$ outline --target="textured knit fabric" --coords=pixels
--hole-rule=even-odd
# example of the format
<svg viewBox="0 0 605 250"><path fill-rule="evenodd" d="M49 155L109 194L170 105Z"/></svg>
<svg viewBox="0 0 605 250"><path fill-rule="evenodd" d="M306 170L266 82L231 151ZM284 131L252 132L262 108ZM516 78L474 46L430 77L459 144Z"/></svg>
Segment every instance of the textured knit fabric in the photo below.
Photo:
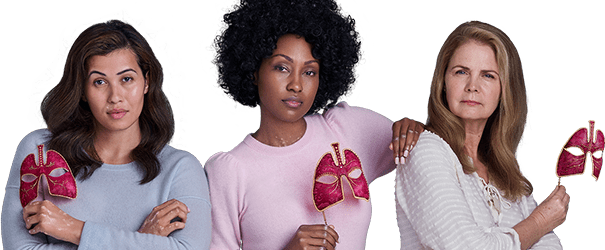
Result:
<svg viewBox="0 0 605 250"><path fill-rule="evenodd" d="M2 211L2 237L4 249L208 249L211 235L211 224L209 196L207 180L199 161L189 153L166 146L158 156L161 167L160 175L145 185L139 185L142 175L134 162L122 165L114 165L104 164L94 172L90 178L85 180L77 179L78 194L75 200L51 196L45 188L40 187L44 199L52 201L55 205L71 216L85 222L79 246L52 238L41 233L34 235L29 234L22 217L22 207L19 200L20 169L23 159L29 154L37 155L37 145L44 144L51 134L46 130L37 130L26 136L19 145L9 175ZM191 211L188 215L185 228L174 232L167 237L138 233L137 231L155 206L159 205L171 199L176 199L184 203Z"/></svg>
<svg viewBox="0 0 605 250"><path fill-rule="evenodd" d="M315 168L322 157L327 154L335 154L331 144L339 143L341 151L350 148L361 160L363 171L368 183L394 169L392 154L388 147L392 134L391 129L392 121L370 110L349 106L345 103L341 103L322 115L305 116L307 128L303 137L294 144L284 147L274 147L263 144L249 135L239 145L229 152L216 154L209 159L205 166L209 180L213 210L213 233L211 249L238 249L241 241L244 249L283 249L292 238L301 224L324 224L322 213L318 212L314 205L312 196ZM337 249L364 249L371 215L371 203L365 200L354 198L349 184L345 177L341 177L344 194L344 201L325 210L327 222L334 226L340 237Z"/></svg>
<svg viewBox="0 0 605 250"><path fill-rule="evenodd" d="M421 134L417 145L408 158L408 164L397 169L396 182L396 202L398 222L401 236L401 249L520 249L519 236L512 227L529 216L537 205L532 196L523 197L517 202L508 201L503 198L499 199L494 186L486 183L476 173L465 174L458 159L447 143L435 134L426 131ZM553 231L541 238L531 249L562 249L559 240ZM490 199L495 205L490 206ZM493 191L491 197L489 190Z"/></svg>

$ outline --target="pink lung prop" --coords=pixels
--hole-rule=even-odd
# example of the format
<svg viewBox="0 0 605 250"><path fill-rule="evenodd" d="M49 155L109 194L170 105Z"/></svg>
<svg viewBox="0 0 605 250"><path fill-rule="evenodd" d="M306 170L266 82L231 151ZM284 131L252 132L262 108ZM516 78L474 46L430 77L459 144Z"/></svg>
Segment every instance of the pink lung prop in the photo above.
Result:
<svg viewBox="0 0 605 250"><path fill-rule="evenodd" d="M38 145L38 162L36 162L36 158L34 154L30 154L26 156L22 163L20 173L20 198L22 206L25 207L28 203L37 198L40 182L42 175L45 175L48 181L49 192L51 195L68 198L75 199L77 195L77 188L75 179L65 159L57 152L53 150L48 150L46 153L46 163L44 163L43 154L43 149L44 145ZM49 174L57 169L62 169L66 172L61 175L54 177ZM33 177L25 181L23 177L30 174Z"/></svg>
<svg viewBox="0 0 605 250"><path fill-rule="evenodd" d="M575 132L564 147L559 157L557 168L557 174L559 177L571 175L580 174L584 172L584 168L589 151L591 153L593 168L593 176L598 180L603 162L602 153L598 154L599 157L595 156L596 153L605 149L605 138L603 133L599 130L596 131L596 139L594 135L594 121L589 121L590 127L589 125L590 130L582 128ZM578 156L571 154L567 149L572 147L576 147L582 150L583 154Z"/></svg>
<svg viewBox="0 0 605 250"><path fill-rule="evenodd" d="M358 199L363 199L369 202L369 190L367 181L364 175L360 160L354 152L348 149L344 149L344 164L340 152L339 143L333 143L332 146L337 157L333 156L331 152L325 153L317 165L314 178L313 193L314 204L317 210L321 212L330 207L343 201L344 197L343 183L341 177L345 176L351 187L354 197ZM318 180L325 176L330 176L335 179L330 183L324 183ZM333 162L335 157L338 163ZM356 176L359 172L360 176Z"/></svg>

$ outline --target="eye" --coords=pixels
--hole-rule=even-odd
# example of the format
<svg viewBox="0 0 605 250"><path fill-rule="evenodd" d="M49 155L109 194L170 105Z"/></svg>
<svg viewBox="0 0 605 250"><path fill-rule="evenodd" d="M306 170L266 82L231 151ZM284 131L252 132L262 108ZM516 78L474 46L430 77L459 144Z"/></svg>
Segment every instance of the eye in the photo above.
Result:
<svg viewBox="0 0 605 250"><path fill-rule="evenodd" d="M571 154L575 156L580 156L584 155L584 151L578 147L571 147L564 149L566 150Z"/></svg>
<svg viewBox="0 0 605 250"><path fill-rule="evenodd" d="M466 74L466 71L462 70L458 70L454 73L457 74L463 75Z"/></svg>
<svg viewBox="0 0 605 250"><path fill-rule="evenodd" d="M337 179L335 176L331 175L324 175L316 179L317 181L318 182L326 184L329 184L334 182L338 180Z"/></svg>
<svg viewBox="0 0 605 250"><path fill-rule="evenodd" d="M104 80L100 79L98 80L93 81L93 84L96 85L102 85L106 83Z"/></svg>
<svg viewBox="0 0 605 250"><path fill-rule="evenodd" d="M23 175L21 179L22 181L27 183L35 181L37 178L37 177L31 174L26 174L24 175Z"/></svg>
<svg viewBox="0 0 605 250"><path fill-rule="evenodd" d="M274 65L274 69L278 71L284 72L288 72L288 69L284 66L280 65L276 65L275 67Z"/></svg>
<svg viewBox="0 0 605 250"><path fill-rule="evenodd" d="M66 173L68 172L65 169L61 168L56 168L58 169L54 169L49 175L52 177L57 177L61 176Z"/></svg>
<svg viewBox="0 0 605 250"><path fill-rule="evenodd" d="M133 78L131 77L127 77L129 76L125 77L121 80L124 82L128 82L133 80Z"/></svg>
<svg viewBox="0 0 605 250"><path fill-rule="evenodd" d="M486 73L485 75L484 73L484 77L488 78L495 79L495 78L492 74Z"/></svg>
<svg viewBox="0 0 605 250"><path fill-rule="evenodd" d="M363 172L359 169L356 169L354 170L349 173L349 177L353 179L356 179L360 177L362 173Z"/></svg>
<svg viewBox="0 0 605 250"><path fill-rule="evenodd" d="M305 75L310 76L315 76L316 74L316 72L314 71L309 71L305 72Z"/></svg>

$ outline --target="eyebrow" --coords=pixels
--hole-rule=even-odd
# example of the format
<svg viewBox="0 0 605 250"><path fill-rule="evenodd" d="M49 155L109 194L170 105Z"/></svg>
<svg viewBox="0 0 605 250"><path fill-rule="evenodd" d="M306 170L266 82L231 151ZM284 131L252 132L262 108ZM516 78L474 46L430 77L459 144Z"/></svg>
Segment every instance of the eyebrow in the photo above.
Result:
<svg viewBox="0 0 605 250"><path fill-rule="evenodd" d="M135 73L137 73L136 71L130 68L129 68L127 69L126 69L117 73L116 75L120 75L125 73L131 71ZM94 70L90 72L89 77L93 74L95 74L95 73L103 76L107 76L106 74L95 70Z"/></svg>
<svg viewBox="0 0 605 250"><path fill-rule="evenodd" d="M276 55L272 55L271 58L274 57L280 56L284 58L290 62L293 63L294 61L293 59L286 55L282 54L274 54ZM315 59L311 60L304 62L304 65L307 65L313 63L318 63L319 65L319 61Z"/></svg>

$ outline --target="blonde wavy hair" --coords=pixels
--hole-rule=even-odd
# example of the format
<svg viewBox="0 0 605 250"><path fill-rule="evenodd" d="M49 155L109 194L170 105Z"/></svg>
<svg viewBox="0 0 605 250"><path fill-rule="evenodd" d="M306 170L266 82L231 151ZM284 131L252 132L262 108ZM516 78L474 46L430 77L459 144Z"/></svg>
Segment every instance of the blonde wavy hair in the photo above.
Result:
<svg viewBox="0 0 605 250"><path fill-rule="evenodd" d="M477 151L479 160L487 166L490 181L504 193L504 197L510 200L516 201L522 196L530 195L533 191L532 185L522 174L515 156L518 145L521 139L526 121L527 111L526 93L520 57L514 45L507 35L499 29L491 25L477 21L472 21L461 24L450 34L439 52L433 77L428 107L427 129L442 137L450 146L457 156L463 167L464 172L468 174L476 171L465 151L465 131L463 121L449 110L444 90L445 82L445 73L451 58L458 47L472 40L488 45L492 48L496 56L501 82L501 94L498 106L494 112L488 119Z"/></svg>

